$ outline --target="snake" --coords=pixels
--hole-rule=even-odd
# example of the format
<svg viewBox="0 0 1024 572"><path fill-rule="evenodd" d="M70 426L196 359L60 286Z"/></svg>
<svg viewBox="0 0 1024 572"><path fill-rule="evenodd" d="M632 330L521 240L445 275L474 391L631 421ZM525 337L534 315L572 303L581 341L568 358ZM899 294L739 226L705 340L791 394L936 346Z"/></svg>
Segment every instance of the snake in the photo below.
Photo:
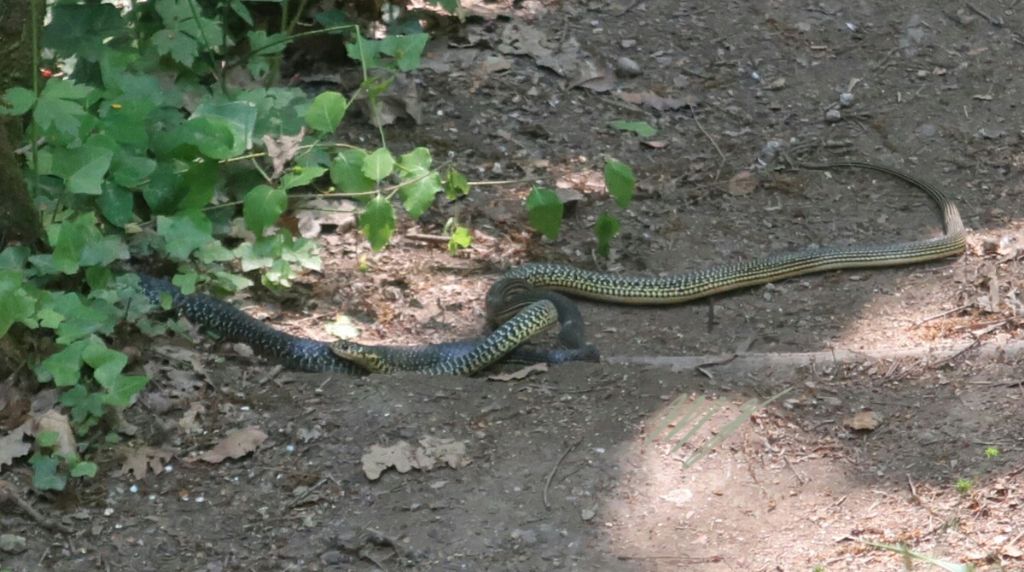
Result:
<svg viewBox="0 0 1024 572"><path fill-rule="evenodd" d="M795 168L816 170L863 169L880 173L896 178L923 192L940 211L944 229L943 235L934 238L874 245L827 246L772 254L762 258L719 265L703 269L659 276L625 275L589 270L562 263L528 263L510 269L492 287L494 300L501 300L507 281L527 285L520 288L548 289L591 300L631 305L660 305L684 303L722 293L804 275L832 270L900 266L925 262L962 254L966 247L966 231L956 205L935 186L904 171L884 165L863 161L845 161L830 163L793 163ZM511 318L528 300L518 304L497 304L494 310L496 321Z"/></svg>
<svg viewBox="0 0 1024 572"><path fill-rule="evenodd" d="M166 297L169 308L199 327L213 331L226 341L241 342L250 346L256 355L275 361L288 369L306 372L328 372L354 375L401 370L419 372L428 375L469 375L504 358L513 361L531 363L562 363L570 361L596 361L600 358L592 346L541 349L522 345L520 340L557 324L560 319L559 312L573 312L560 301L553 302L542 295L486 337L434 344L409 346L367 345L346 341L331 343L289 334L251 316L228 302L200 293L185 294L171 282L165 279L138 273L140 290L152 304L162 306ZM338 352L349 351L354 359L347 359ZM574 316L580 316L576 308Z"/></svg>

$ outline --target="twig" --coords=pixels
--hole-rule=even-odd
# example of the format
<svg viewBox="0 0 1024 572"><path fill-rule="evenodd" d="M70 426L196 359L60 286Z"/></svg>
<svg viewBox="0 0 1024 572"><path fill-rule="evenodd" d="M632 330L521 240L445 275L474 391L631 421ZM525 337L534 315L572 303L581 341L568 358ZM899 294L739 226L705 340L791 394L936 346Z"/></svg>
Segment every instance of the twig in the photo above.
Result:
<svg viewBox="0 0 1024 572"><path fill-rule="evenodd" d="M545 482L542 495L544 505L546 509L550 510L550 504L548 498L548 492L551 483L559 467L568 455L582 442L582 438L579 438L563 453L548 475Z"/></svg>
<svg viewBox="0 0 1024 572"><path fill-rule="evenodd" d="M970 308L974 304L966 304L961 306L926 317L914 323L912 327L918 327L926 323Z"/></svg>
<svg viewBox="0 0 1024 572"><path fill-rule="evenodd" d="M970 2L965 2L965 5L971 10L988 21L992 25L996 27L1001 27L1005 24L1001 18L997 19L990 16L986 13L981 10Z"/></svg>
<svg viewBox="0 0 1024 572"><path fill-rule="evenodd" d="M693 119L698 128L710 142L720 157L722 159L717 172L715 178L717 180L722 168L725 164L727 160L726 157L716 142L704 128L697 117L695 110L692 104L688 104Z"/></svg>
<svg viewBox="0 0 1024 572"><path fill-rule="evenodd" d="M67 534L72 534L74 530L60 522L54 521L46 517L20 496L15 489L13 484L6 481L0 481L0 505L5 501L9 501L15 504L38 524L46 529L58 531Z"/></svg>
<svg viewBox="0 0 1024 572"><path fill-rule="evenodd" d="M434 235L419 233L408 233L403 236L408 239L416 241L431 243L442 243L446 244L450 241L449 237L438 235Z"/></svg>

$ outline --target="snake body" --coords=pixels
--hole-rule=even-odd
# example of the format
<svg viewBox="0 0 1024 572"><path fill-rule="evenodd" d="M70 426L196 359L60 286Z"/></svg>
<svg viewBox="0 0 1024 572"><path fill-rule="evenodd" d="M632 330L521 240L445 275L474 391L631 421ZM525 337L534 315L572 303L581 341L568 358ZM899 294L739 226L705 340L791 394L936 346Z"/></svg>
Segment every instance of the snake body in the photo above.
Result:
<svg viewBox="0 0 1024 572"><path fill-rule="evenodd" d="M933 186L901 170L865 162L848 162L819 165L801 163L800 168L821 170L861 168L893 176L924 192L941 210L945 233L938 238L877 245L831 246L777 254L749 261L726 264L690 272L660 276L621 275L550 263L526 264L509 270L487 293L489 320L500 326L486 338L425 346L369 346L346 341L329 344L280 332L224 302L199 294L185 295L167 281L143 276L142 289L154 301L169 294L173 307L194 323L216 330L224 337L249 344L258 355L272 358L295 370L351 372L411 370L429 374L469 375L506 356L517 353L526 361L594 360L597 352L584 343L582 318L574 304L556 291L590 299L625 304L673 304L687 302L715 294L827 270L908 265L961 254L965 250L966 233L956 206ZM569 349L533 350L519 347L524 341L561 321L562 339Z"/></svg>
<svg viewBox="0 0 1024 572"><path fill-rule="evenodd" d="M518 320L507 323L487 337L420 346L374 346L338 341L336 349L329 343L281 332L226 302L203 294L185 294L168 280L140 274L140 288L152 303L160 305L162 297L169 296L171 308L196 325L214 331L226 340L245 343L251 347L256 355L276 361L289 369L310 372L332 372L356 375L374 371L412 370L430 374L468 375L504 357L514 361L560 363L571 361L596 361L598 357L593 347L540 349L509 342L523 335L522 328L540 331L558 322L558 311L551 302L541 301L536 308ZM387 367L376 367L374 359L362 356L379 356ZM348 359L339 354L343 348L355 359ZM480 360L481 353L485 353L488 359Z"/></svg>
<svg viewBox="0 0 1024 572"><path fill-rule="evenodd" d="M525 264L508 271L502 278L524 281L537 288L547 288L589 299L623 304L646 305L678 304L720 293L776 281L792 277L831 270L908 265L961 254L965 249L966 239L965 230L956 206L937 188L901 170L866 162L845 162L825 164L799 164L799 168L819 170L857 168L871 170L895 177L924 192L941 210L945 232L942 236L930 239L875 245L830 246L776 254L753 260L726 264L684 273L661 276L620 275L587 270L564 264L548 263ZM515 314L506 309L505 314Z"/></svg>

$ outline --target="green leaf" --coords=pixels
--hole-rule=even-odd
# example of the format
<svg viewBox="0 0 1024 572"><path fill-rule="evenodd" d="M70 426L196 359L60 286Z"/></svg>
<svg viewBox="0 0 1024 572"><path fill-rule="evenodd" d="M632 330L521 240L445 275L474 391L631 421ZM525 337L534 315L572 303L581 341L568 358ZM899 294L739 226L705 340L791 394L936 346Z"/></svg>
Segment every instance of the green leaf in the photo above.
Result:
<svg viewBox="0 0 1024 572"><path fill-rule="evenodd" d="M309 184L327 172L327 168L322 167L311 166L293 169L283 175L281 179L281 188L285 190Z"/></svg>
<svg viewBox="0 0 1024 572"><path fill-rule="evenodd" d="M84 461L80 461L73 466L70 472L70 476L78 478L85 477L93 478L97 474L98 467L94 462Z"/></svg>
<svg viewBox="0 0 1024 572"><path fill-rule="evenodd" d="M93 376L100 386L107 388L119 377L129 358L123 353L109 348L99 341L94 341L87 345L83 351L82 360L93 369Z"/></svg>
<svg viewBox="0 0 1024 572"><path fill-rule="evenodd" d="M311 129L324 133L333 133L340 124L348 107L348 102L342 94L334 91L327 91L318 95L309 107L305 116L305 122Z"/></svg>
<svg viewBox="0 0 1024 572"><path fill-rule="evenodd" d="M51 241L53 245L53 263L61 272L68 275L77 273L82 263L82 253L86 245L100 240L101 235L96 226L96 218L94 213L88 212L67 221L51 226L51 234L56 226L56 238Z"/></svg>
<svg viewBox="0 0 1024 572"><path fill-rule="evenodd" d="M124 187L138 187L143 185L148 177L155 171L157 164L153 159L147 157L135 156L122 152L114 155L110 171L115 182Z"/></svg>
<svg viewBox="0 0 1024 572"><path fill-rule="evenodd" d="M421 56L429 38L429 34L420 33L401 36L397 35L389 36L380 41L380 52L393 57L398 69L405 72L412 71L419 67Z"/></svg>
<svg viewBox="0 0 1024 572"><path fill-rule="evenodd" d="M614 198L620 208L627 208L632 200L636 185L636 179L632 169L627 165L614 159L610 159L606 162L605 169L605 181L607 189Z"/></svg>
<svg viewBox="0 0 1024 572"><path fill-rule="evenodd" d="M441 192L442 188L440 178L436 173L431 173L412 183L403 185L399 191L403 204L409 215L414 218L418 218L433 204L435 196Z"/></svg>
<svg viewBox="0 0 1024 572"><path fill-rule="evenodd" d="M463 174L453 168L448 168L444 182L444 190L446 197L450 200L454 200L462 196L468 195L470 191L470 187L466 178Z"/></svg>
<svg viewBox="0 0 1024 572"><path fill-rule="evenodd" d="M185 143L193 145L206 157L217 160L223 160L231 158L239 154L234 151L236 144L244 148L244 141L237 141L233 132L231 123L223 118L211 116L193 118L185 123L182 129L182 136Z"/></svg>
<svg viewBox="0 0 1024 572"><path fill-rule="evenodd" d="M69 135L77 134L82 124L82 119L88 115L81 102L92 92L93 88L77 84L71 80L49 80L37 100L33 116L38 125L45 130L54 127L60 132Z"/></svg>
<svg viewBox="0 0 1024 572"><path fill-rule="evenodd" d="M65 387L77 384L81 378L81 370L82 362L81 357L86 345L86 340L81 340L71 344L46 358L35 370L37 376L42 383L52 381L57 387Z"/></svg>
<svg viewBox="0 0 1024 572"><path fill-rule="evenodd" d="M395 221L393 207L383 196L377 196L368 202L364 211L359 218L359 225L360 229L369 241L373 250L377 251L384 247L390 239L395 229Z"/></svg>
<svg viewBox="0 0 1024 572"><path fill-rule="evenodd" d="M435 172L430 171L432 159L428 149L421 147L401 156L399 163L403 185L398 192L406 209L413 218L418 218L433 204L435 196L442 190L440 178Z"/></svg>
<svg viewBox="0 0 1024 572"><path fill-rule="evenodd" d="M564 206L554 191L550 189L541 187L534 187L527 199L526 206L530 224L548 238L554 240L558 238L564 210Z"/></svg>
<svg viewBox="0 0 1024 572"><path fill-rule="evenodd" d="M46 448L55 446L58 442L60 438L60 434L56 431L41 431L35 435L35 443L40 447Z"/></svg>
<svg viewBox="0 0 1024 572"><path fill-rule="evenodd" d="M332 182L341 193L367 193L376 189L376 182L363 174L363 166L368 153L361 149L346 149L338 154L330 168L330 176Z"/></svg>
<svg viewBox="0 0 1024 572"><path fill-rule="evenodd" d="M450 236L448 246L449 252L454 253L462 249L467 248L472 245L472 236L470 231L467 227L457 226Z"/></svg>
<svg viewBox="0 0 1024 572"><path fill-rule="evenodd" d="M381 147L369 154L364 161L362 169L362 173L368 178L374 181L379 182L386 178L393 172L395 164L395 160L389 149Z"/></svg>
<svg viewBox="0 0 1024 572"><path fill-rule="evenodd" d="M218 162L206 159L193 163L183 177L183 183L187 193L182 197L177 206L180 210L199 209L207 206L213 198L219 174Z"/></svg>
<svg viewBox="0 0 1024 572"><path fill-rule="evenodd" d="M99 240L91 240L84 247L81 252L80 264L84 267L97 266L106 266L117 260L128 260L130 257L129 249L122 236L118 234L103 235Z"/></svg>
<svg viewBox="0 0 1024 572"><path fill-rule="evenodd" d="M157 216L157 233L165 239L167 253L176 260L186 260L193 251L214 240L212 236L212 222L199 210L188 210L169 217L165 216Z"/></svg>
<svg viewBox="0 0 1024 572"><path fill-rule="evenodd" d="M284 33L278 33L267 35L265 31L261 30L256 30L247 32L250 48L250 55L254 55L258 54L263 56L282 53L289 44L290 40L288 35Z"/></svg>
<svg viewBox="0 0 1024 572"><path fill-rule="evenodd" d="M49 490L55 490L59 491L64 489L66 485L66 477L58 472L60 460L52 456L40 453L36 453L30 458L29 462L33 469L33 487L40 491Z"/></svg>
<svg viewBox="0 0 1024 572"><path fill-rule="evenodd" d="M190 36L171 29L162 29L156 31L149 39L159 54L163 56L169 55L172 59L186 67L191 67L199 53L199 43Z"/></svg>
<svg viewBox="0 0 1024 572"><path fill-rule="evenodd" d="M616 120L609 122L609 126L622 131L628 131L633 132L642 137L649 137L654 136L658 130L645 121L634 121Z"/></svg>
<svg viewBox="0 0 1024 572"><path fill-rule="evenodd" d="M620 227L619 219L607 213L601 213L597 221L594 229L598 244L597 251L600 256L607 258L610 251L610 240L619 233Z"/></svg>
<svg viewBox="0 0 1024 572"><path fill-rule="evenodd" d="M27 292L24 287L24 276L20 271L8 270L0 270L0 338L4 337L12 325L17 322L24 322L28 320L36 313L36 299Z"/></svg>
<svg viewBox="0 0 1024 572"><path fill-rule="evenodd" d="M90 425L104 415L103 401L101 394L89 391L83 384L78 384L63 393L60 399L61 404L71 409L71 422L79 428L85 425Z"/></svg>
<svg viewBox="0 0 1024 572"><path fill-rule="evenodd" d="M27 113L32 107L37 99L32 91L22 87L11 87L3 95L3 106L0 106L0 115L7 115L18 116Z"/></svg>
<svg viewBox="0 0 1024 572"><path fill-rule="evenodd" d="M76 293L48 291L40 299L40 307L51 311L55 314L62 316L56 328L58 343L67 345L75 341L95 333L109 334L121 319L121 313L111 302L98 298L90 300L86 300Z"/></svg>
<svg viewBox="0 0 1024 572"><path fill-rule="evenodd" d="M132 404L134 397L144 388L148 381L147 377L143 376L135 376L119 375L106 387L107 392L104 396L104 402L111 406L121 408L127 407Z"/></svg>
<svg viewBox="0 0 1024 572"><path fill-rule="evenodd" d="M273 188L267 185L259 185L248 192L244 199L243 211L246 227L260 237L266 228L274 224L287 208L287 192L282 188Z"/></svg>
<svg viewBox="0 0 1024 572"><path fill-rule="evenodd" d="M158 164L148 183L142 190L142 195L146 203L155 214L160 214L173 212L187 191L182 183L183 178L178 169L179 163L165 161Z"/></svg>
<svg viewBox="0 0 1024 572"><path fill-rule="evenodd" d="M204 102L195 110L192 121L204 118L214 120L220 125L226 126L231 133L232 139L230 158L240 155L252 147L252 141L257 118L257 109L254 103L247 101L234 101L218 103Z"/></svg>

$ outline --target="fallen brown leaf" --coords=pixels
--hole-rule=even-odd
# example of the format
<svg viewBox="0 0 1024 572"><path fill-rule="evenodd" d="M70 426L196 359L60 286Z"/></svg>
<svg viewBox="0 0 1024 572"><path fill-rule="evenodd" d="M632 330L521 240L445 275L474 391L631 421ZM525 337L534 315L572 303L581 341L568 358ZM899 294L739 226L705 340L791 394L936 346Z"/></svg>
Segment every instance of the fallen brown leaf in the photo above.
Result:
<svg viewBox="0 0 1024 572"><path fill-rule="evenodd" d="M536 363L509 373L499 374L489 375L487 380L504 382L521 380L535 373L547 372L549 369L547 363Z"/></svg>
<svg viewBox="0 0 1024 572"><path fill-rule="evenodd" d="M139 480L145 477L150 470L154 474L162 473L166 464L174 455L174 451L146 446L135 448L125 448L121 450L125 457L118 475L130 477L134 480Z"/></svg>
<svg viewBox="0 0 1024 572"><path fill-rule="evenodd" d="M228 458L235 459L242 457L254 451L267 439L267 435L257 427L253 426L233 432L219 442L214 448L199 456L198 459L209 463L219 463Z"/></svg>

